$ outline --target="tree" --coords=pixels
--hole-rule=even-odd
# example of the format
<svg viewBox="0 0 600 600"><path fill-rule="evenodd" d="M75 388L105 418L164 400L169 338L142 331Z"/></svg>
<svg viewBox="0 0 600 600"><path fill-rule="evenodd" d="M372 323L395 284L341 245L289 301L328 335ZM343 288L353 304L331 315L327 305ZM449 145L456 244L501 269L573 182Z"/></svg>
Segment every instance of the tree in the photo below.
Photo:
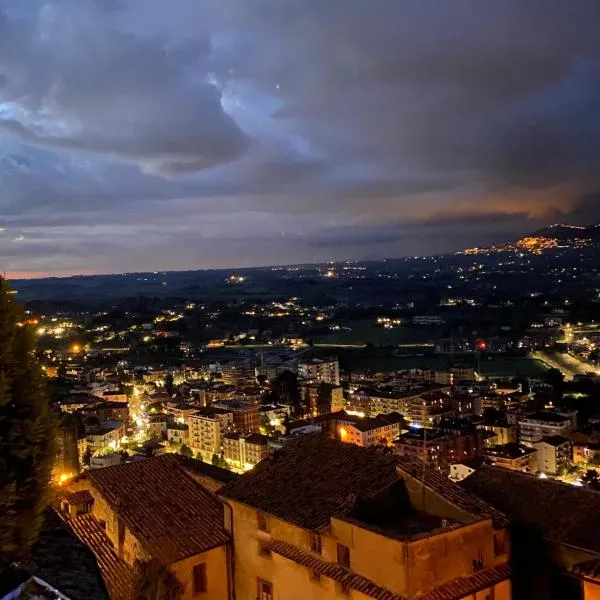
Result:
<svg viewBox="0 0 600 600"><path fill-rule="evenodd" d="M551 368L546 371L545 376L545 382L553 387L554 395L557 397L562 396L564 385L564 375L559 369Z"/></svg>
<svg viewBox="0 0 600 600"><path fill-rule="evenodd" d="M89 467L89 466L91 462L92 453L91 448L90 446L87 446L85 452L83 453L82 460L82 464Z"/></svg>
<svg viewBox="0 0 600 600"><path fill-rule="evenodd" d="M174 396L175 391L174 380L172 372L168 372L165 377L165 390L170 397Z"/></svg>
<svg viewBox="0 0 600 600"><path fill-rule="evenodd" d="M35 347L33 333L28 325L23 324L24 314L21 307L15 301L6 281L0 277L0 516L0 572L9 564L23 558L36 539L43 521L43 515L49 500L49 484L55 448L55 431L53 415L48 398L41 369L35 358Z"/></svg>
<svg viewBox="0 0 600 600"><path fill-rule="evenodd" d="M178 600L182 597L184 589L181 583L168 567L164 565L154 558L144 562L137 561L135 567L135 577L132 598L134 600Z"/></svg>
<svg viewBox="0 0 600 600"><path fill-rule="evenodd" d="M186 457L191 458L193 457L193 452L189 446L184 443L183 442L180 449L179 450L179 454Z"/></svg>
<svg viewBox="0 0 600 600"><path fill-rule="evenodd" d="M213 454L212 461L211 461L213 465L224 469L228 469L229 467L226 461L218 455L217 454Z"/></svg>
<svg viewBox="0 0 600 600"><path fill-rule="evenodd" d="M297 375L290 370L284 370L275 377L271 383L271 391L270 398L271 402L279 403L299 408L301 403Z"/></svg>

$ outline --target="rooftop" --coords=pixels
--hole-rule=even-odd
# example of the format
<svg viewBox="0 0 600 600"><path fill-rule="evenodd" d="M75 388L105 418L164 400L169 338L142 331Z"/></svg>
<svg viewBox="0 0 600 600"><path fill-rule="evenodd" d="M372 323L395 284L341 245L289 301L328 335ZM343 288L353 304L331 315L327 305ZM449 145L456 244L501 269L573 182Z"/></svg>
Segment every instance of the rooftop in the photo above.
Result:
<svg viewBox="0 0 600 600"><path fill-rule="evenodd" d="M497 457L501 458L514 459L532 454L537 451L533 448L527 447L517 443L506 443L508 444L494 446L486 450L486 454L492 457Z"/></svg>
<svg viewBox="0 0 600 600"><path fill-rule="evenodd" d="M520 420L531 420L547 422L555 423L557 424L566 423L570 421L570 417L563 415L557 413L552 411L537 411L537 412L527 415Z"/></svg>
<svg viewBox="0 0 600 600"><path fill-rule="evenodd" d="M554 447L558 447L570 443L570 439L558 435L554 435L556 436L551 436L545 437L540 441Z"/></svg>
<svg viewBox="0 0 600 600"><path fill-rule="evenodd" d="M223 508L218 498L195 482L180 466L178 459L168 454L146 460L89 471L88 476L94 487L117 513L131 532L151 556L169 564L226 543L229 539L223 528Z"/></svg>
<svg viewBox="0 0 600 600"><path fill-rule="evenodd" d="M418 480L425 486L470 514L492 519L497 523L505 523L504 517L478 498L472 496L443 476L417 460L405 459L371 448L364 448L336 441L320 435L308 435L289 442L270 459L264 461L222 490L222 495L283 519L305 529L318 530L328 525L333 515L357 519L363 523L376 521L384 512L375 509L392 489L401 494L404 489L404 479ZM425 522L405 504L407 511L394 512L392 525L387 516L380 525L390 534L394 528L404 528L405 535L411 535L424 527L429 531L436 528L436 523ZM412 526L409 521L414 517Z"/></svg>
<svg viewBox="0 0 600 600"><path fill-rule="evenodd" d="M597 533L600 529L600 493L586 488L573 486L549 479L539 479L516 471L488 466L484 466L460 483L460 487L490 504L507 515L514 524L525 526L536 531L543 539L595 552L600 554L600 537Z"/></svg>

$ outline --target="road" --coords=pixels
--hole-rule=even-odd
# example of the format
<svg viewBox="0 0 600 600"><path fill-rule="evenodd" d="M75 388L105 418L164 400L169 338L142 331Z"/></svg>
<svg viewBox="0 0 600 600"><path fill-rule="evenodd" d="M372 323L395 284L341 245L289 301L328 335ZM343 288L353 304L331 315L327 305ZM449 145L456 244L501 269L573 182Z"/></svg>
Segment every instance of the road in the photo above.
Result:
<svg viewBox="0 0 600 600"><path fill-rule="evenodd" d="M591 365L566 353L551 353L540 351L532 353L532 356L544 362L550 366L559 370L565 375L565 379L569 381L573 379L574 375L581 374L585 374L591 371L596 372L598 371Z"/></svg>

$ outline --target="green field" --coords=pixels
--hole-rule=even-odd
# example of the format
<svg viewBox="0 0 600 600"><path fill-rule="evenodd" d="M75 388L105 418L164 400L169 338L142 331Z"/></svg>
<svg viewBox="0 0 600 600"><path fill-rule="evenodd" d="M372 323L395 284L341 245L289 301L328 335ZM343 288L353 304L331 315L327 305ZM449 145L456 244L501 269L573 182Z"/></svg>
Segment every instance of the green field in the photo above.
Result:
<svg viewBox="0 0 600 600"><path fill-rule="evenodd" d="M421 353L401 353L394 349L380 348L370 348L358 349L327 347L319 347L312 350L313 354L318 356L335 355L339 358L341 368L347 370L367 369L384 371L403 370L414 368L429 368L441 370L448 369L453 362L477 367L477 359L471 354L459 355L455 354L452 358L448 355L434 354L425 350ZM483 355L481 359L481 370L483 375L499 377L535 377L542 376L547 368L543 362L532 358L495 355Z"/></svg>

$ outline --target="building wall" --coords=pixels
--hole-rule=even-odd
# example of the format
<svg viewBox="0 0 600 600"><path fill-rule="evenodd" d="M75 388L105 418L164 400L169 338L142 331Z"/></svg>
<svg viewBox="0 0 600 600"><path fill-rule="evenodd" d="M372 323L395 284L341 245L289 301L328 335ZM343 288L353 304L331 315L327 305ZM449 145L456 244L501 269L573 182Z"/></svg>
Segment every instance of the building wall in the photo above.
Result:
<svg viewBox="0 0 600 600"><path fill-rule="evenodd" d="M583 582L583 600L600 600L600 582L596 582L587 580Z"/></svg>
<svg viewBox="0 0 600 600"><path fill-rule="evenodd" d="M227 600L230 596L228 582L228 572L227 547L223 545L209 551L194 556L171 565L171 569L180 582L184 585L184 591L181 600ZM203 593L194 594L193 579L193 567L202 563L206 563L206 575L207 591Z"/></svg>
<svg viewBox="0 0 600 600"><path fill-rule="evenodd" d="M412 595L428 591L457 577L473 575L473 560L482 560L486 568L509 560L506 554L498 557L494 555L494 533L490 521L478 521L446 533L408 544L381 535L352 523L333 518L330 527L321 535L322 560L337 563L337 543L345 544L350 550L350 565L352 570L401 595ZM265 557L260 554L260 543L275 539L283 540L305 551L310 551L310 532L266 514L269 533L258 531L257 511L234 501L228 500L233 509L233 530L235 554L235 587L237 600L254 600L257 596L257 578L273 584L273 600L335 599L340 597L337 584L323 575L318 582L312 581L309 569L275 554ZM453 512L464 519L464 513L439 499L437 508L445 514ZM494 600L510 600L510 585L500 584ZM364 596L353 589L351 599L356 600ZM426 503L428 511L435 501L431 499Z"/></svg>

